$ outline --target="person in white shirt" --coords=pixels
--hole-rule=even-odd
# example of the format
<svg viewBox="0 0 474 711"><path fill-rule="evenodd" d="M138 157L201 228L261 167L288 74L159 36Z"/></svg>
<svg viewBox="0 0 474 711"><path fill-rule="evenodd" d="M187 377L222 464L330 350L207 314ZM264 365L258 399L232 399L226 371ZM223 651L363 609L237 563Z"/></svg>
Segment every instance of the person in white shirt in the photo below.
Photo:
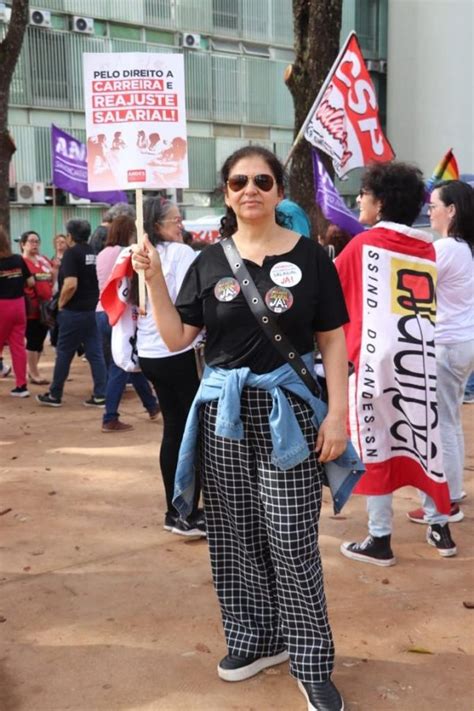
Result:
<svg viewBox="0 0 474 711"><path fill-rule="evenodd" d="M459 506L463 496L464 440L461 419L461 410L464 391L469 375L474 369L474 263L473 259L474 231L474 190L466 183L456 180L439 183L431 194L429 206L431 227L442 237L434 243L437 265L437 315L435 333L437 372L437 394L444 467L450 490L451 508L450 522L462 521L464 515ZM410 521L425 524L422 508L408 514Z"/></svg>
<svg viewBox="0 0 474 711"><path fill-rule="evenodd" d="M200 487L196 488L194 507L188 520L181 519L173 505L174 483L179 450L188 413L199 385L194 348L194 343L179 352L171 352L165 344L155 324L151 308L148 302L145 316L138 317L137 346L140 368L153 385L160 404L164 425L160 456L160 463L167 503L164 525L165 530L184 536L206 536L202 511L198 507ZM187 270L198 254L182 242L182 217L177 206L170 201L159 197L146 199L144 206L144 228L150 240L156 247L160 255L163 271L171 300L175 301Z"/></svg>

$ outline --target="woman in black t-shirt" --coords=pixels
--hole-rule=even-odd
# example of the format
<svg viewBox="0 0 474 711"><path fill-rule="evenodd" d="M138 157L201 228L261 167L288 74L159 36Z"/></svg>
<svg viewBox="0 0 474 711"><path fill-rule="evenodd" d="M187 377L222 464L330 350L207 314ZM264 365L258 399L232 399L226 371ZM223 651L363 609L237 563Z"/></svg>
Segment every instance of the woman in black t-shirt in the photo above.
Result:
<svg viewBox="0 0 474 711"><path fill-rule="evenodd" d="M10 349L12 364L16 380L16 386L11 392L11 396L24 398L29 396L26 383L26 350L25 345L26 313L24 293L25 286L33 287L34 280L25 262L21 256L12 253L8 237L4 229L0 225L0 345L7 344Z"/></svg>
<svg viewBox="0 0 474 711"><path fill-rule="evenodd" d="M191 264L174 307L168 295L158 255L148 241L133 256L134 269L143 269L156 324L170 350L179 350L190 344L204 325L207 329L206 364L202 392L212 381L216 394L202 404L199 417L199 462L214 583L220 602L228 654L218 665L218 676L227 681L241 681L290 658L290 669L307 701L309 710L341 711L343 699L330 679L334 654L332 636L327 617L317 536L322 484L322 463L337 458L346 448L347 357L342 326L348 318L336 271L320 245L278 225L275 209L283 196L283 167L272 153L254 145L236 151L223 165L222 175L227 213L222 222L222 237L231 236L262 298L277 317L278 324L300 355L311 355L315 335L325 364L329 398L329 412L317 431L313 423L313 411L304 398L293 394L303 383L269 341L251 313L219 243L209 247ZM308 448L292 467L276 465L276 453L294 421ZM294 442L290 439L280 461L291 454ZM216 433L228 429L229 436Z"/></svg>

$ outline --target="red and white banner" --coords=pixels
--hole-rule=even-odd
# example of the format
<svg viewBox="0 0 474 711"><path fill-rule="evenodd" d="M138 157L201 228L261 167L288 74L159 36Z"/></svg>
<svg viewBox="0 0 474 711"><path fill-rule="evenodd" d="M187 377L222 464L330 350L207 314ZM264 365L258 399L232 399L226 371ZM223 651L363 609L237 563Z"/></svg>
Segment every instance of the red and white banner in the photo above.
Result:
<svg viewBox="0 0 474 711"><path fill-rule="evenodd" d="M120 189L155 189L188 187L188 177L183 55L170 53L163 54L143 53L84 53L84 91L87 139L88 181L89 191L106 191Z"/></svg>
<svg viewBox="0 0 474 711"><path fill-rule="evenodd" d="M350 437L367 469L354 492L375 495L387 494L402 486L415 486L430 495L435 501L440 512L448 513L450 509L449 492L443 466L436 392L436 364L434 338L436 312L435 289L437 275L434 250L428 235L404 226L381 222L377 227L353 238L335 261L351 320L345 327L349 359L354 363L355 371L349 381Z"/></svg>
<svg viewBox="0 0 474 711"><path fill-rule="evenodd" d="M131 257L132 253L130 248L125 248L120 253L117 259L110 275L100 295L101 304L108 317L110 325L113 327L119 320L123 314L127 306L133 272Z"/></svg>
<svg viewBox="0 0 474 711"><path fill-rule="evenodd" d="M380 126L377 97L355 33L351 33L323 86L305 122L304 136L310 143L330 156L337 176L341 178L355 168L364 166L373 161L381 162L391 160L395 155Z"/></svg>
<svg viewBox="0 0 474 711"><path fill-rule="evenodd" d="M207 244L212 244L220 239L220 232L219 232L222 216L211 216L213 215L193 220L185 220L183 223L184 229L192 234L194 242L201 242Z"/></svg>
<svg viewBox="0 0 474 711"><path fill-rule="evenodd" d="M140 369L138 361L138 354L136 348L136 337L138 313L137 307L129 303L129 295L133 273L133 268L131 262L131 248L125 248L118 256L110 276L100 295L101 304L107 314L112 329L111 346L113 360L117 366L128 372L138 372Z"/></svg>

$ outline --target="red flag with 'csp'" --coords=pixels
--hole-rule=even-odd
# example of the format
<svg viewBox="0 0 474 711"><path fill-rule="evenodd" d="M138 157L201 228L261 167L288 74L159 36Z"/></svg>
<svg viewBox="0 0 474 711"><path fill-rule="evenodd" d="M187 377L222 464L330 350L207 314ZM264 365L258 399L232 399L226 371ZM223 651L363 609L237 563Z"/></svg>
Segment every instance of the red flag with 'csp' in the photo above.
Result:
<svg viewBox="0 0 474 711"><path fill-rule="evenodd" d="M311 110L304 134L308 141L331 157L337 177L343 178L347 173L355 168L364 166L373 161L382 162L391 160L395 155L390 144L384 135L379 121L377 96L367 68L355 33L351 33L323 86Z"/></svg>

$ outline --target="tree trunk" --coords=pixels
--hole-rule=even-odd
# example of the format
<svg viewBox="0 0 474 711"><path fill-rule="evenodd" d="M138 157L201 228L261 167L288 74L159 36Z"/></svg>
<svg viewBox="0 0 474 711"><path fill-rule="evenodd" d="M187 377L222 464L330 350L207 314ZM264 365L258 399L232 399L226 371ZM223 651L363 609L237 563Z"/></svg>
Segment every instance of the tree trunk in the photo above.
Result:
<svg viewBox="0 0 474 711"><path fill-rule="evenodd" d="M14 70L19 57L29 17L29 0L13 0L11 17L6 35L0 44L0 225L3 225L9 235L10 225L9 186L9 169L11 158L15 150L15 145L8 131L8 114L9 92Z"/></svg>
<svg viewBox="0 0 474 711"><path fill-rule="evenodd" d="M302 125L339 51L339 46L342 12L342 0L293 0L293 8L295 47L295 61L287 75L286 83L292 95L295 109L295 137ZM294 151L290 169L290 194L292 199L303 207L310 217L315 237L321 224L324 220L315 202L315 198L310 144L303 138ZM321 159L332 176L334 173L330 159L321 153Z"/></svg>

